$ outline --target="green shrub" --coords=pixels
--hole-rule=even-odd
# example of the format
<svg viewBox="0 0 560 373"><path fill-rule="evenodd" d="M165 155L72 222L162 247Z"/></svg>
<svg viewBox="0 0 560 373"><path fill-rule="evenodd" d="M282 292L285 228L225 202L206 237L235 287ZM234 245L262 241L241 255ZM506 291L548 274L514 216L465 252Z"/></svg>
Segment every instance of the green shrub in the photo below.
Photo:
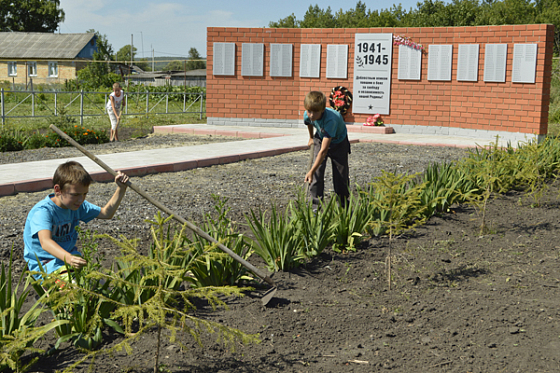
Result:
<svg viewBox="0 0 560 373"><path fill-rule="evenodd" d="M273 272L288 270L299 266L305 259L300 249L303 245L301 236L297 234L298 228L295 222L290 217L288 213L283 213L273 204L269 220L266 217L266 213L260 210L257 215L252 209L249 216L245 217L255 237L253 241L253 248L256 254L260 256L265 262L269 270Z"/></svg>
<svg viewBox="0 0 560 373"><path fill-rule="evenodd" d="M32 347L34 343L41 338L49 331L54 328L61 326L66 322L62 321L52 322L42 326L35 326L36 322L38 318L44 310L41 306L41 302L45 300L45 296L41 297L25 314L21 315L22 308L30 292L29 282L26 282L21 293L18 291L23 279L28 273L23 271L15 288L12 283L12 274L13 263L12 259L13 251L12 249L7 269L4 263L1 263L0 288L0 372L8 368L14 371L22 372L25 371L38 360L37 356L26 364L22 364L21 357L24 352L43 352L42 350Z"/></svg>
<svg viewBox="0 0 560 373"><path fill-rule="evenodd" d="M351 192L347 206L341 206L335 203L333 207L335 211L334 221L336 222L333 233L333 250L337 252L348 251L355 251L362 240L372 216L372 211L366 197L359 193Z"/></svg>
<svg viewBox="0 0 560 373"><path fill-rule="evenodd" d="M191 247L194 249L192 253L191 270L194 276L186 279L195 287L213 286L236 285L242 280L253 280L246 268L220 249L214 244L199 236L194 233L194 239L190 243ZM203 225L202 230L246 261L253 252L247 241L243 235L236 232L238 227L229 219L228 214L230 208L226 207L227 202L227 198L222 198L213 194L215 215L207 214Z"/></svg>
<svg viewBox="0 0 560 373"><path fill-rule="evenodd" d="M335 230L336 220L336 198L329 199L329 202L321 204L320 208L314 211L311 201L307 199L305 193L302 192L298 194L298 198L292 206L291 211L292 219L295 223L297 228L297 235L302 238L303 245L300 251L300 255L306 258L312 258L321 254L325 248L333 243L333 235Z"/></svg>

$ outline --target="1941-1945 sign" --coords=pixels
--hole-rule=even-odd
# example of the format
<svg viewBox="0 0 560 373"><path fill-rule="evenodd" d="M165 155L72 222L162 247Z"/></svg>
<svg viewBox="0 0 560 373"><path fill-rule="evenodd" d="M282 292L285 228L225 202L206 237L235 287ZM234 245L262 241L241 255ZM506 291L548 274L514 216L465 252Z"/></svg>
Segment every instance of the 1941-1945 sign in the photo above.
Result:
<svg viewBox="0 0 560 373"><path fill-rule="evenodd" d="M389 114L392 56L392 34L355 34L354 80L354 98L352 112L357 113L373 114L377 113L387 115Z"/></svg>

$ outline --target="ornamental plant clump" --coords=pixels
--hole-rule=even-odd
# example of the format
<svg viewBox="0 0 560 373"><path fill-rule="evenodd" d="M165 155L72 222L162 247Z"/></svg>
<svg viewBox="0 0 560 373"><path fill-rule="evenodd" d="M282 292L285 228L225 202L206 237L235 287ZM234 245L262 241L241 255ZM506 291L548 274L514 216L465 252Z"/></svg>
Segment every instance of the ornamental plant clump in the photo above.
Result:
<svg viewBox="0 0 560 373"><path fill-rule="evenodd" d="M393 35L393 45L404 45L423 52L424 48L422 44L413 42L410 38L403 36L397 35Z"/></svg>

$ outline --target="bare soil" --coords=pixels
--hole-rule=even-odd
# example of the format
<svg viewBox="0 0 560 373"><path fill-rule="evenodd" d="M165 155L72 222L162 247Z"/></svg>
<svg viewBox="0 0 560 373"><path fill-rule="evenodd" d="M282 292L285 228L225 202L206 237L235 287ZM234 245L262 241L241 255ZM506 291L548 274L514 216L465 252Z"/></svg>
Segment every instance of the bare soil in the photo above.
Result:
<svg viewBox="0 0 560 373"><path fill-rule="evenodd" d="M415 231L399 237L392 244L393 276L391 280L392 290L388 290L386 258L390 241L385 237L367 239L356 252L338 254L328 249L320 257L293 271L274 274L273 279L279 286L276 296L265 308L260 301L263 289L248 293L245 297L225 299L229 309L214 311L201 301L196 315L250 333L259 333L262 343L249 345L236 344L234 353L215 341L216 334L203 336L204 348L199 348L189 335L180 335L176 343L164 342L161 372L559 372L560 318L556 297L560 295L558 185L554 184L538 202L516 192L494 198L488 206L487 219L492 233L479 236L480 216L470 206L454 206L450 212L433 218ZM196 222L212 208L211 193L228 197L234 219L243 224L243 215L253 208L267 208L273 203L285 205L302 182L307 155L304 151L275 157L170 174L149 175L132 181L159 198L170 207ZM382 171L420 172L429 162L461 158L466 152L460 149L419 147L376 144L355 144L350 157L352 180L361 184L368 182ZM109 222L92 222L85 227L101 232L142 238L145 248L149 245L147 226L142 220L152 217L156 210L129 190L116 218ZM10 247L21 248L21 237L26 211L48 192L40 192L0 198L0 240L3 262ZM133 354L120 353L96 358L93 372L153 372L156 334L154 330L133 344ZM60 353L40 359L31 372L53 372L63 369L83 355L67 344ZM99 183L90 188L90 201L101 204L114 190L114 185ZM48 349L56 339L51 334L36 347ZM109 347L119 339L118 335L110 334L104 347ZM107 242L101 242L110 257L116 250ZM91 366L83 365L74 371L86 372ZM255 265L263 266L257 258L251 258Z"/></svg>

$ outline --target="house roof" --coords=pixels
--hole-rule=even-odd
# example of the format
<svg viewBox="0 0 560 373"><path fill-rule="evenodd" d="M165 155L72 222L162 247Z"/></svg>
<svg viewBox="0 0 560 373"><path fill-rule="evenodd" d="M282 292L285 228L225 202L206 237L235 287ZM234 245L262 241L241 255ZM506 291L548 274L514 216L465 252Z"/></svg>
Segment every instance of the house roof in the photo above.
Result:
<svg viewBox="0 0 560 373"><path fill-rule="evenodd" d="M66 34L27 32L0 32L0 59L76 59L80 53L92 40L96 33Z"/></svg>

